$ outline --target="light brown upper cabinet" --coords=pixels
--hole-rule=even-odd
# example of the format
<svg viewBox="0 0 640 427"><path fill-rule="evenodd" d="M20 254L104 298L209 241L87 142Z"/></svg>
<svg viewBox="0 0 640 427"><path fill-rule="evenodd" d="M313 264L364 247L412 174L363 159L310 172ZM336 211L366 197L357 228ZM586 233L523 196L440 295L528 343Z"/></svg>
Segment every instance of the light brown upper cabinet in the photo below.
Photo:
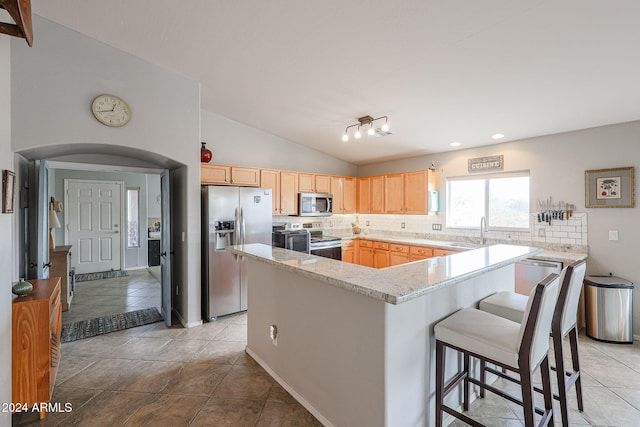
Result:
<svg viewBox="0 0 640 427"><path fill-rule="evenodd" d="M272 214L280 214L280 194L281 190L280 185L280 170L261 169L260 174L260 180L262 188L272 188Z"/></svg>
<svg viewBox="0 0 640 427"><path fill-rule="evenodd" d="M330 189L333 196L333 213L339 214L354 213L356 212L356 178L348 177L331 176L330 181Z"/></svg>
<svg viewBox="0 0 640 427"><path fill-rule="evenodd" d="M385 181L385 195L386 213L399 214L428 214L429 210L428 201L428 192L436 189L436 184L437 176L435 171L427 170L387 175Z"/></svg>
<svg viewBox="0 0 640 427"><path fill-rule="evenodd" d="M208 164L201 164L201 184L208 184L229 185L248 186L260 187L260 169L256 168L239 167L222 165Z"/></svg>
<svg viewBox="0 0 640 427"><path fill-rule="evenodd" d="M299 191L302 192L329 194L330 192L330 176L328 175L315 174L303 173L299 173Z"/></svg>
<svg viewBox="0 0 640 427"><path fill-rule="evenodd" d="M280 210L279 214L284 215L293 215L297 214L298 206L298 173L296 172L281 171L280 176Z"/></svg>
<svg viewBox="0 0 640 427"><path fill-rule="evenodd" d="M385 213L385 176L374 176L370 178L370 213Z"/></svg>
<svg viewBox="0 0 640 427"><path fill-rule="evenodd" d="M357 213L371 213L371 199L370 192L371 194L370 184L371 180L368 176L364 178L357 178Z"/></svg>
<svg viewBox="0 0 640 427"><path fill-rule="evenodd" d="M231 176L231 166L208 164L201 164L201 184L230 184Z"/></svg>

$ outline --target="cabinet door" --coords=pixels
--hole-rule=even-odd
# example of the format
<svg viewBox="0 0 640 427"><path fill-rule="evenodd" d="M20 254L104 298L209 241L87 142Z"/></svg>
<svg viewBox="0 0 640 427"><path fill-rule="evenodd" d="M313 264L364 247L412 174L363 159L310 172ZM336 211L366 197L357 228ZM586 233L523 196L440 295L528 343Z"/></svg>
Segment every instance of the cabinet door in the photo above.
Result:
<svg viewBox="0 0 640 427"><path fill-rule="evenodd" d="M410 172L404 174L404 203L405 213L410 214L427 214L428 212L427 202L428 198L427 185L427 170Z"/></svg>
<svg viewBox="0 0 640 427"><path fill-rule="evenodd" d="M459 252L455 250L451 250L434 248L433 251L434 257L440 256L444 256L454 254Z"/></svg>
<svg viewBox="0 0 640 427"><path fill-rule="evenodd" d="M328 175L316 175L314 176L315 188L315 192L317 193L328 194L330 193L330 176Z"/></svg>
<svg viewBox="0 0 640 427"><path fill-rule="evenodd" d="M279 214L284 215L293 215L297 214L298 204L298 173L294 172L288 172L282 171L280 175L280 210Z"/></svg>
<svg viewBox="0 0 640 427"><path fill-rule="evenodd" d="M345 177L343 181L343 209L344 213L356 213L356 178Z"/></svg>
<svg viewBox="0 0 640 427"><path fill-rule="evenodd" d="M375 176L370 178L370 186L371 206L370 213L385 213L385 176Z"/></svg>
<svg viewBox="0 0 640 427"><path fill-rule="evenodd" d="M385 176L385 213L397 214L404 213L404 205L403 201L404 187L404 174L394 174Z"/></svg>
<svg viewBox="0 0 640 427"><path fill-rule="evenodd" d="M280 214L280 171L274 170L262 169L260 172L261 178L260 176L261 188L268 188L272 189L272 214Z"/></svg>
<svg viewBox="0 0 640 427"><path fill-rule="evenodd" d="M365 178L357 178L357 211L360 213L371 213L370 179L369 176Z"/></svg>
<svg viewBox="0 0 640 427"><path fill-rule="evenodd" d="M391 266L403 264L409 262L409 246L405 245L391 244L389 251L389 262Z"/></svg>
<svg viewBox="0 0 640 427"><path fill-rule="evenodd" d="M338 177L332 176L330 179L330 189L333 196L333 213L344 213L343 196L343 190L344 180L342 177Z"/></svg>
<svg viewBox="0 0 640 427"><path fill-rule="evenodd" d="M222 165L201 164L201 184L230 184L231 176L231 167Z"/></svg>
<svg viewBox="0 0 640 427"><path fill-rule="evenodd" d="M234 185L249 186L253 186L258 187L260 184L260 170L256 168L232 167L231 170L231 183Z"/></svg>
<svg viewBox="0 0 640 427"><path fill-rule="evenodd" d="M419 246L411 246L410 249L410 259L411 261L415 261L429 258L433 256L433 249L431 248Z"/></svg>
<svg viewBox="0 0 640 427"><path fill-rule="evenodd" d="M358 240L358 264L369 267L373 267L373 254L372 241L364 240Z"/></svg>
<svg viewBox="0 0 640 427"><path fill-rule="evenodd" d="M354 263L355 258L354 255L354 250L351 246L350 248L343 248L342 251L342 260L343 262Z"/></svg>
<svg viewBox="0 0 640 427"><path fill-rule="evenodd" d="M314 174L304 173L298 173L298 186L300 192L304 192L315 193L314 178Z"/></svg>
<svg viewBox="0 0 640 427"><path fill-rule="evenodd" d="M389 257L389 251L382 249L374 249L373 254L373 264L374 268L384 268L390 266Z"/></svg>

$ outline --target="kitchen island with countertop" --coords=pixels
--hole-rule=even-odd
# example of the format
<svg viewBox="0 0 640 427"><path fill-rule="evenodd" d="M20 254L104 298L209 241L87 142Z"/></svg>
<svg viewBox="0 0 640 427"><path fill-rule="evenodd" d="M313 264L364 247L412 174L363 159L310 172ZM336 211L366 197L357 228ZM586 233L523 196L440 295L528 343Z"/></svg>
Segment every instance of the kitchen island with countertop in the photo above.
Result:
<svg viewBox="0 0 640 427"><path fill-rule="evenodd" d="M229 251L246 259L248 284L248 325L247 352L302 404L325 425L365 425L369 426L434 425L435 369L433 326L458 309L476 305L481 299L498 291L514 289L514 263L537 254L541 249L523 246L496 245L383 269L374 269L258 244L227 247ZM456 367L458 358L451 353L446 366Z"/></svg>

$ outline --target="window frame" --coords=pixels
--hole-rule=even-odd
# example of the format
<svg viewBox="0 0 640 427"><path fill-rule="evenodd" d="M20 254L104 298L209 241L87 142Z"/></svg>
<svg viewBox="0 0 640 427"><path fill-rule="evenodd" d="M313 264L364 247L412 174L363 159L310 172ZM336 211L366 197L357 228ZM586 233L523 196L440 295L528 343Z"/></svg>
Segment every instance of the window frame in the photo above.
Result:
<svg viewBox="0 0 640 427"><path fill-rule="evenodd" d="M142 237L140 219L141 202L140 198L141 194L141 190L140 187L127 187L125 192L126 194L126 246L127 249L137 249L141 247L141 243ZM137 241L137 245L130 245L129 226L130 228L130 199L129 195L130 191L137 191L137 232L138 236Z"/></svg>
<svg viewBox="0 0 640 427"><path fill-rule="evenodd" d="M447 190L446 199L446 228L454 230L480 230L480 218L478 218L478 224L471 226L449 226L450 201L451 195L450 186L450 182L455 181L461 181L484 180L484 211L483 216L485 217L487 230L493 231L514 232L531 232L531 223L530 218L527 223L527 227L498 227L490 225L490 202L489 204L490 195L489 188L492 179L519 178L529 178L529 208L527 214L530 217L531 209L531 180L530 170L520 170L516 171L484 173L470 175L450 177L446 177L446 186Z"/></svg>

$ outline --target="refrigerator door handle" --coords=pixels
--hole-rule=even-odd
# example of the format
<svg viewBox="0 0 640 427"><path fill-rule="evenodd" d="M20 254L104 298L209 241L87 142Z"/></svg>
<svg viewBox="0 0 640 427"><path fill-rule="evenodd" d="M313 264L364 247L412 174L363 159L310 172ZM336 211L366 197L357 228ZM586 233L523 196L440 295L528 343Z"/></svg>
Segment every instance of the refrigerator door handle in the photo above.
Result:
<svg viewBox="0 0 640 427"><path fill-rule="evenodd" d="M242 208L240 208L241 228L241 245L244 245L245 241L245 221Z"/></svg>

